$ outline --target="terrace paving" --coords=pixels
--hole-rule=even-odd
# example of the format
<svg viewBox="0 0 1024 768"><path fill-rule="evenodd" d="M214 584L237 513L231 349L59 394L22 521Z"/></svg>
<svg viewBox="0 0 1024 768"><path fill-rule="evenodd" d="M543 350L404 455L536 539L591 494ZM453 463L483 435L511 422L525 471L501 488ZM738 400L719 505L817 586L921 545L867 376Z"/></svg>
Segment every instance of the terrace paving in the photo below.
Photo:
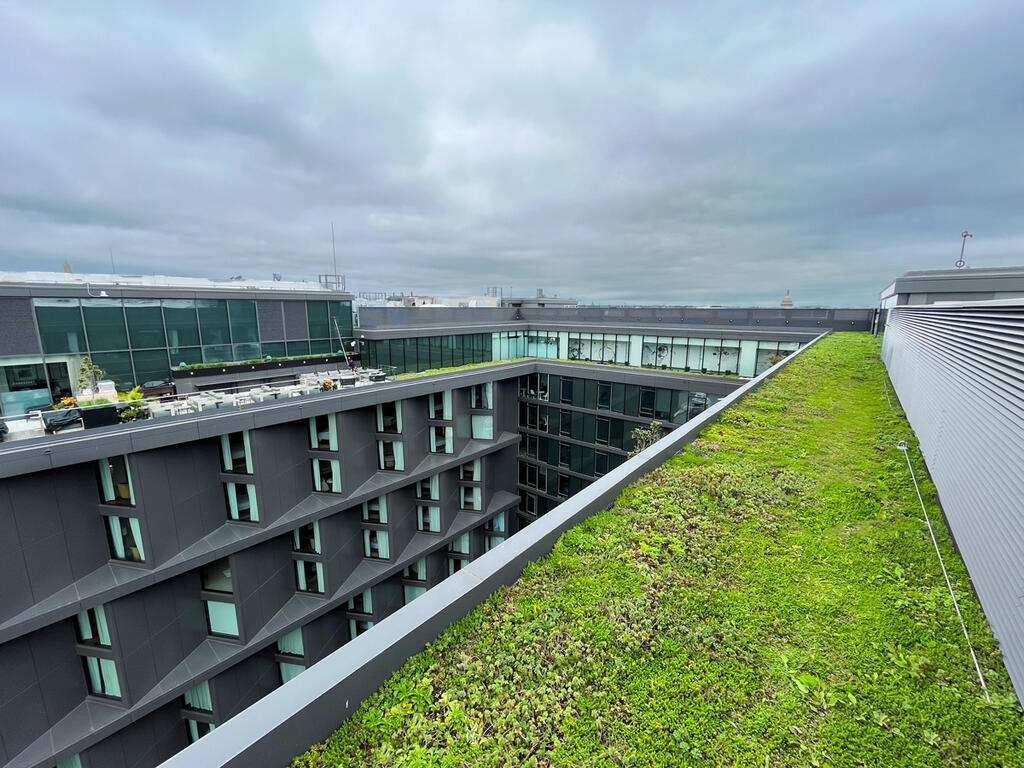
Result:
<svg viewBox="0 0 1024 768"><path fill-rule="evenodd" d="M878 341L864 334L835 334L823 340L722 416L688 449L624 491L614 506L563 535L553 552L414 657L331 738L295 759L294 766L776 766L1024 766L1024 719L991 634L942 519L931 484L921 488L992 697L985 702L897 441L907 439L919 479L928 477L912 433L896 402L889 406Z"/></svg>

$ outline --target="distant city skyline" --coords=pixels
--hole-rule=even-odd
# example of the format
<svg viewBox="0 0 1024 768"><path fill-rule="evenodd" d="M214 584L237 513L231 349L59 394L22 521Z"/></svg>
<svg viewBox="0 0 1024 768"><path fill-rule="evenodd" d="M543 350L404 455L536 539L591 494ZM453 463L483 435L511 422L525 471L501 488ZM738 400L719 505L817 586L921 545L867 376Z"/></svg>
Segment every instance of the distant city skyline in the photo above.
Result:
<svg viewBox="0 0 1024 768"><path fill-rule="evenodd" d="M871 305L891 279L910 269L952 268L968 228L967 266L998 266L1024 262L1024 164L1021 155L1024 6L988 1L857 6L839 2L701 6L451 3L438 7L386 2L365 6L255 4L244 14L223 6L0 5L0 270L60 270L66 258L76 272L110 272L133 274L309 279L332 270L331 224L336 230L338 265L353 291L410 288L428 295L469 295L500 284L528 297L537 288L586 303L778 305L788 288L796 305Z"/></svg>

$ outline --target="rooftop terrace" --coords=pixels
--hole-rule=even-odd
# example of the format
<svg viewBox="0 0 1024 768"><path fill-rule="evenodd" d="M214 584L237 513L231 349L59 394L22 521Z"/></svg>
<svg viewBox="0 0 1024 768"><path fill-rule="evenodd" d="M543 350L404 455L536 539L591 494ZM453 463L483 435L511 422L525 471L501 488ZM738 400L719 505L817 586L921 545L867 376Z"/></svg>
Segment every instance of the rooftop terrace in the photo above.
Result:
<svg viewBox="0 0 1024 768"><path fill-rule="evenodd" d="M624 491L614 506L564 534L549 557L530 567L513 587L502 589L409 662L332 737L295 760L294 766L429 765L768 765L1024 766L1024 721L997 648L942 519L930 483L921 488L991 695L985 702L898 442L905 438L919 479L928 477L909 426L894 399L890 406L877 340L862 334L834 334L810 348L759 389L725 412L684 452Z"/></svg>

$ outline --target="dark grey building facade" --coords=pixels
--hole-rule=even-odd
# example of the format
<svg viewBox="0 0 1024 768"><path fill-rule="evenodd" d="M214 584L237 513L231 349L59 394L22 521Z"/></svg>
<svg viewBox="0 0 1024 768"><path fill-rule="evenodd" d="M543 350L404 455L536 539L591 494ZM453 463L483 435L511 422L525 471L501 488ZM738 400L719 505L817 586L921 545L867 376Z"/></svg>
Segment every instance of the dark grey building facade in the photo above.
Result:
<svg viewBox="0 0 1024 768"><path fill-rule="evenodd" d="M742 383L737 380L588 365L527 361L204 413L0 444L0 668L6 677L0 702L0 759L10 768L153 767L497 545L558 502L565 475L570 494L598 475L599 453L613 466L630 448L619 432L661 416L670 427ZM552 494L520 481L519 461L538 468L552 458L530 455L542 439L568 446L565 466L555 459ZM534 407L551 409L544 418L568 434L542 432L531 420ZM542 399L542 382L557 395L556 402Z"/></svg>

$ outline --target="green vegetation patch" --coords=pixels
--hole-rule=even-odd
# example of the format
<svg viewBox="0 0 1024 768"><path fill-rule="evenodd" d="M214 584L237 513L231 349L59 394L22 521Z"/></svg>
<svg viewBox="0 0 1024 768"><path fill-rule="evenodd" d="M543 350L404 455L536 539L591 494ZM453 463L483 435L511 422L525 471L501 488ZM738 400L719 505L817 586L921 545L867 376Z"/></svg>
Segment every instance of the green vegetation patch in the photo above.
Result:
<svg viewBox="0 0 1024 768"><path fill-rule="evenodd" d="M919 478L928 478L904 415L887 404L877 341L864 334L833 334L728 411L681 454L624 491L615 505L563 535L552 553L413 658L334 735L295 760L294 766L823 766L1024 766L1024 720L993 639L942 521L930 483L922 489L993 698L985 702L897 441L907 438Z"/></svg>

